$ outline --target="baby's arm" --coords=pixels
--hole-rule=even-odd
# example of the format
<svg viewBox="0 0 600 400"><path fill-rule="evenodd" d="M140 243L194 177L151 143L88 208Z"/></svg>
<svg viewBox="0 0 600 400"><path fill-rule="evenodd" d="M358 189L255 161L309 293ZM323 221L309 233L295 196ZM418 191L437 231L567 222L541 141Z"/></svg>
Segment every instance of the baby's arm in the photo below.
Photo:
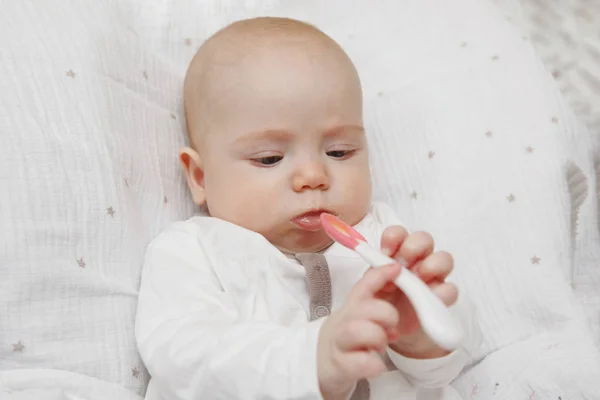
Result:
<svg viewBox="0 0 600 400"><path fill-rule="evenodd" d="M221 288L195 235L182 229L173 228L156 240L148 249L142 277L136 326L136 337L141 356L152 377L153 383L164 399L174 400L205 399L321 399L317 376L316 347L321 320L292 329L266 321L258 322L241 320L229 296Z"/></svg>

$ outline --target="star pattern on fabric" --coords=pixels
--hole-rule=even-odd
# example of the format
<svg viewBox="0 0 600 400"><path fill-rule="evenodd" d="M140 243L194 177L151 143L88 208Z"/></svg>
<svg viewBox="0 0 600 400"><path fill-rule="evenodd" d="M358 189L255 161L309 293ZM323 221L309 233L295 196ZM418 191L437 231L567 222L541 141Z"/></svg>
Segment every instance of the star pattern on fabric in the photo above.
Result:
<svg viewBox="0 0 600 400"><path fill-rule="evenodd" d="M500 57L497 55L495 55L491 57L491 60L494 61L498 61Z"/></svg>
<svg viewBox="0 0 600 400"><path fill-rule="evenodd" d="M485 132L485 136L488 138L492 138L493 136L493 132L490 130L489 130Z"/></svg>
<svg viewBox="0 0 600 400"><path fill-rule="evenodd" d="M25 347L21 340L20 339L17 343L13 344L12 343L13 351L14 352L23 353Z"/></svg>
<svg viewBox="0 0 600 400"><path fill-rule="evenodd" d="M136 367L132 367L131 369L131 373L132 377L137 378L139 377L140 372L138 368Z"/></svg>
<svg viewBox="0 0 600 400"><path fill-rule="evenodd" d="M415 191L413 191L410 195L411 198L415 200L418 198L418 193Z"/></svg>
<svg viewBox="0 0 600 400"><path fill-rule="evenodd" d="M83 258L84 257L80 257L80 258L76 260L79 267L81 268L85 268L86 264Z"/></svg>
<svg viewBox="0 0 600 400"><path fill-rule="evenodd" d="M512 194L509 194L506 198L507 201L512 203L512 202L516 201L516 199L515 195L511 193Z"/></svg>
<svg viewBox="0 0 600 400"><path fill-rule="evenodd" d="M529 146L525 148L525 151L530 154L534 152L535 149L531 146Z"/></svg>
<svg viewBox="0 0 600 400"><path fill-rule="evenodd" d="M554 124L558 124L558 118L556 117L552 117L551 120L552 123Z"/></svg>
<svg viewBox="0 0 600 400"><path fill-rule="evenodd" d="M114 218L114 216L116 212L112 206L109 206L107 209L107 215L109 215L109 216Z"/></svg>
<svg viewBox="0 0 600 400"><path fill-rule="evenodd" d="M65 74L66 76L71 78L75 78L76 74L72 69L69 69L69 70L65 72Z"/></svg>
<svg viewBox="0 0 600 400"><path fill-rule="evenodd" d="M429 159L431 159L437 154L433 151L429 151L427 155Z"/></svg>
<svg viewBox="0 0 600 400"><path fill-rule="evenodd" d="M541 258L536 255L532 256L534 257L531 257L530 262L531 260L531 264L538 265L540 264L541 260Z"/></svg>

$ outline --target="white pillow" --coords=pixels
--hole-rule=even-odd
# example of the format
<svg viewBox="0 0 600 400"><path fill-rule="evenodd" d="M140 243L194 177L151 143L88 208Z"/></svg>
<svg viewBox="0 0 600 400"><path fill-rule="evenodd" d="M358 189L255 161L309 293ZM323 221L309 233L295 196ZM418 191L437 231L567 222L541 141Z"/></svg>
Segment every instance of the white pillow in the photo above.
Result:
<svg viewBox="0 0 600 400"><path fill-rule="evenodd" d="M195 0L48 3L25 0L5 4L0 19L0 92L0 128L4 146L0 148L0 236L5 249L0 259L0 305L10 312L0 314L0 371L39 368L66 370L95 377L143 395L147 378L134 346L133 323L141 260L146 244L166 225L193 213L175 155L185 139L180 103L183 72L198 45L215 30L236 19L265 14L289 16L310 21L338 40L355 60L364 82L367 125L371 139L376 196L390 201L412 228L431 230L441 248L453 251L457 262L456 281L477 301L486 341L479 356L491 355L455 383L466 397L476 385L481 393L501 388L507 395L520 394L530 381L539 391L553 381L564 392L575 375L562 370L557 360L547 362L548 373L534 367L512 376L508 370L542 354L544 340L560 344L586 368L575 388L588 395L593 391L586 379L598 370L590 337L569 283L573 275L574 240L591 248L598 245L596 225L575 239L571 227L571 199L566 176L583 176L589 191L579 215L596 218L591 142L547 80L530 47L491 6L478 0L379 0L376 7L368 0L241 1ZM597 256L589 252L588 265L597 265ZM533 352L514 351L522 345ZM15 371L0 375L8 380Z"/></svg>

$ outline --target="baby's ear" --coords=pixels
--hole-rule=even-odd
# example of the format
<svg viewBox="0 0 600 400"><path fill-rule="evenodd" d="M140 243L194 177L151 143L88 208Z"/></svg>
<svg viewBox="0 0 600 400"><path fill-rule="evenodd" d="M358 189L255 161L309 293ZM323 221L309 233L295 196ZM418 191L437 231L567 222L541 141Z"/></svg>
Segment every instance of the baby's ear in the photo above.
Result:
<svg viewBox="0 0 600 400"><path fill-rule="evenodd" d="M206 202L204 183L204 174L202 161L200 155L196 151L189 147L185 147L180 151L179 158L185 174L188 186L192 195L194 203L201 206Z"/></svg>

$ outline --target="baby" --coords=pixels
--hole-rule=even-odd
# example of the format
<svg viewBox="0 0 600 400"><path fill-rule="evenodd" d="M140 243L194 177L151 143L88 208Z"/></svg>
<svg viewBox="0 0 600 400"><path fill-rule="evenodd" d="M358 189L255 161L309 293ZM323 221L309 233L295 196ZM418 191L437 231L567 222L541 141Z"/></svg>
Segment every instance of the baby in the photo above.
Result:
<svg viewBox="0 0 600 400"><path fill-rule="evenodd" d="M258 18L233 23L206 40L190 64L184 84L185 109L191 147L181 150L180 157L194 203L204 208L204 214L173 225L152 242L147 252L140 291L136 335L141 355L151 377L146 399L300 400L395 399L443 399L460 398L448 385L469 361L475 329L468 311L458 299L458 289L445 279L454 267L451 255L445 252L435 252L432 237L424 232L410 234L398 224L389 207L371 203L371 185L367 146L363 124L361 83L352 61L336 42L311 25L285 18ZM461 321L466 334L463 346L450 353L438 347L422 332L412 306L392 281L402 271L399 264L372 269L350 251L331 241L320 225L319 214L324 211L335 214L388 254L404 262L446 303Z"/></svg>

